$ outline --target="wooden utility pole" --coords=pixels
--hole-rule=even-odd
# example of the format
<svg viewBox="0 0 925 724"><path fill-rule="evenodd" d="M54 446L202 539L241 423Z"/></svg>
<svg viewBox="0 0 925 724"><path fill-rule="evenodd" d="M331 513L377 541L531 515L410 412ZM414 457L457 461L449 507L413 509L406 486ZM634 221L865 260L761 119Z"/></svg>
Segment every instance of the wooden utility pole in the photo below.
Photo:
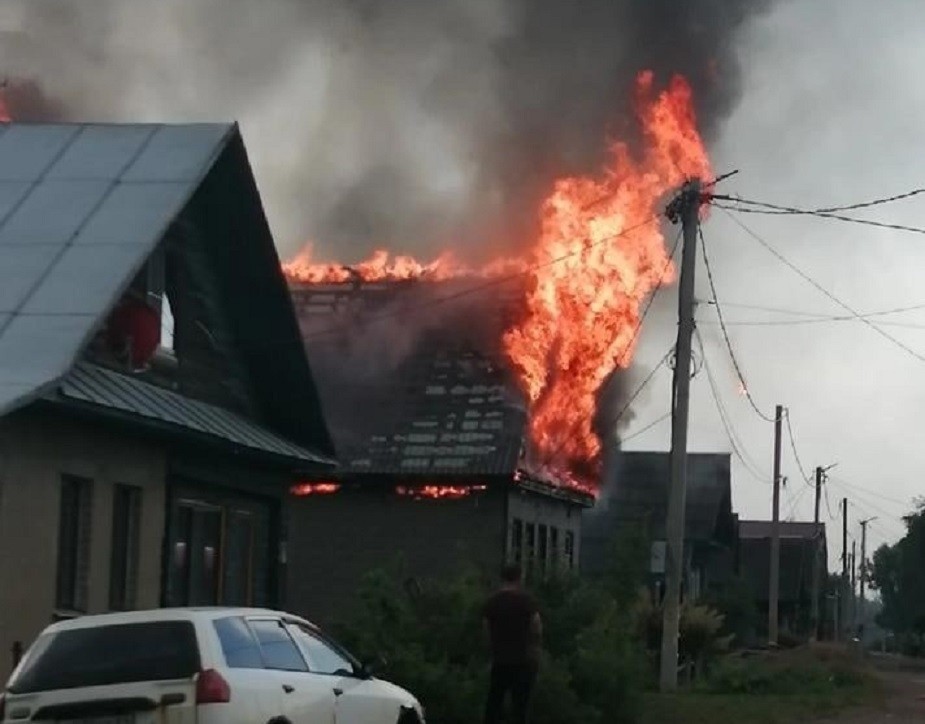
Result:
<svg viewBox="0 0 925 724"><path fill-rule="evenodd" d="M683 550L686 502L687 447L691 369L692 339L694 328L694 280L696 267L699 214L701 203L701 180L693 179L688 181L668 207L667 216L675 223L679 218L683 226L683 246L679 285L678 326L673 381L672 420L670 466L670 485L666 527L666 582L663 609L663 623L660 666L660 688L664 693L677 689L680 609L683 569Z"/></svg>
<svg viewBox="0 0 925 724"><path fill-rule="evenodd" d="M819 547L819 540L821 536L820 525L820 508L824 469L820 466L815 469L815 497L814 512L812 589L811 612L811 639L815 640L819 637L820 609L821 557Z"/></svg>
<svg viewBox="0 0 925 724"><path fill-rule="evenodd" d="M775 411L774 434L773 483L772 517L770 555L768 625L769 641L770 647L776 647L778 643L779 615L779 584L780 550L780 526L781 448L783 407L777 404Z"/></svg>
<svg viewBox="0 0 925 724"><path fill-rule="evenodd" d="M842 573L842 577L840 589L842 594L841 597L841 617L843 625L847 627L846 615L847 611L847 591L849 580L849 563L847 542L848 540L848 500L845 496L842 501L843 532Z"/></svg>
<svg viewBox="0 0 925 724"><path fill-rule="evenodd" d="M866 597L866 589L868 566L866 551L867 551L866 540L867 542L867 527L869 523L876 519L876 516L860 521L862 531L861 542L861 557L859 573L860 579L860 593L858 602L860 617L860 623L864 624L865 619Z"/></svg>

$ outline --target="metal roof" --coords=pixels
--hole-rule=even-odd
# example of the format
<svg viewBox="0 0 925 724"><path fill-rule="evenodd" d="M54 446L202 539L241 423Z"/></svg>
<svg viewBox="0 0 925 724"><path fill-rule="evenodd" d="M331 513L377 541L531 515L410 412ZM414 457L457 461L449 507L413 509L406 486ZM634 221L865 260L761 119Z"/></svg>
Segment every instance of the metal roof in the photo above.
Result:
<svg viewBox="0 0 925 724"><path fill-rule="evenodd" d="M0 124L0 416L31 399L66 373L101 320L145 261L204 178L236 127L228 124L179 125L38 125Z"/></svg>
<svg viewBox="0 0 925 724"><path fill-rule="evenodd" d="M392 282L294 285L291 291L338 454L339 474L346 476L438 477L513 476L520 462L526 427L526 413L523 399L504 361L498 344L506 327L522 300L522 290L516 284L497 285L488 294L469 294L467 290L483 287L485 281L458 279L449 281Z"/></svg>
<svg viewBox="0 0 925 724"><path fill-rule="evenodd" d="M289 460L316 464L329 462L316 454L291 443L240 415L208 403L198 401L131 376L87 363L78 363L61 381L59 385L45 396L49 401L73 404L99 412L124 413L164 426L171 431L205 435L233 446Z"/></svg>
<svg viewBox="0 0 925 724"><path fill-rule="evenodd" d="M40 396L68 372L118 299L181 214L216 282L212 301L226 313L235 348L250 378L262 421L298 444L334 455L286 285L241 136L235 124L142 125L86 124L0 124L0 416Z"/></svg>

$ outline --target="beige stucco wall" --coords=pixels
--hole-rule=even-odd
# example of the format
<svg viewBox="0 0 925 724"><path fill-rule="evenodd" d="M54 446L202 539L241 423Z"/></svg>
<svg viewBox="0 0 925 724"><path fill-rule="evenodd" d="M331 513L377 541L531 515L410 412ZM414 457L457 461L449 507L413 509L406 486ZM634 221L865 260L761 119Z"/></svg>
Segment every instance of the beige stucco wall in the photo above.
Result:
<svg viewBox="0 0 925 724"><path fill-rule="evenodd" d="M21 641L26 647L49 622L54 612L61 474L93 479L92 524L88 589L89 613L105 612L108 608L113 486L118 483L143 487L137 599L138 608L155 607L159 604L162 537L164 525L166 458L162 447L86 422L78 422L49 412L41 413L26 410L0 420L0 681L9 674L13 642Z"/></svg>

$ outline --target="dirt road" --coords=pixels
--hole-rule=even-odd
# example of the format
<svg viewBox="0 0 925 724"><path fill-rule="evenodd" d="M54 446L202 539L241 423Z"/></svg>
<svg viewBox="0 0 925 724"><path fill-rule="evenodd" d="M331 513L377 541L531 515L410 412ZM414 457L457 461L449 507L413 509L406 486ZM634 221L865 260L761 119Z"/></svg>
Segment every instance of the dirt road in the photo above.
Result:
<svg viewBox="0 0 925 724"><path fill-rule="evenodd" d="M819 724L826 722L831 724L922 724L925 720L925 670L921 662L914 662L897 658L884 657L873 661L884 686L884 700L876 707L851 710L829 719L820 720Z"/></svg>

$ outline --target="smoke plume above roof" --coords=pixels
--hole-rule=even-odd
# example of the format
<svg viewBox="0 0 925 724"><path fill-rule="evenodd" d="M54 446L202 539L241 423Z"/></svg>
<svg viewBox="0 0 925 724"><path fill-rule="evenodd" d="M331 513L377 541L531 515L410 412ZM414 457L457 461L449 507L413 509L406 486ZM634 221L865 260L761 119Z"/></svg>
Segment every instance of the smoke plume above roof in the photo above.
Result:
<svg viewBox="0 0 925 724"><path fill-rule="evenodd" d="M320 255L351 262L377 246L424 256L448 245L472 257L528 242L538 203L556 176L597 170L608 138L622 135L633 78L640 69L652 68L661 79L680 71L692 81L704 136L713 137L740 94L736 32L773 0L581 0L264 0L4 0L0 15L0 74L8 77L11 111L22 120L186 121L239 119L273 228L284 257L311 239Z"/></svg>

